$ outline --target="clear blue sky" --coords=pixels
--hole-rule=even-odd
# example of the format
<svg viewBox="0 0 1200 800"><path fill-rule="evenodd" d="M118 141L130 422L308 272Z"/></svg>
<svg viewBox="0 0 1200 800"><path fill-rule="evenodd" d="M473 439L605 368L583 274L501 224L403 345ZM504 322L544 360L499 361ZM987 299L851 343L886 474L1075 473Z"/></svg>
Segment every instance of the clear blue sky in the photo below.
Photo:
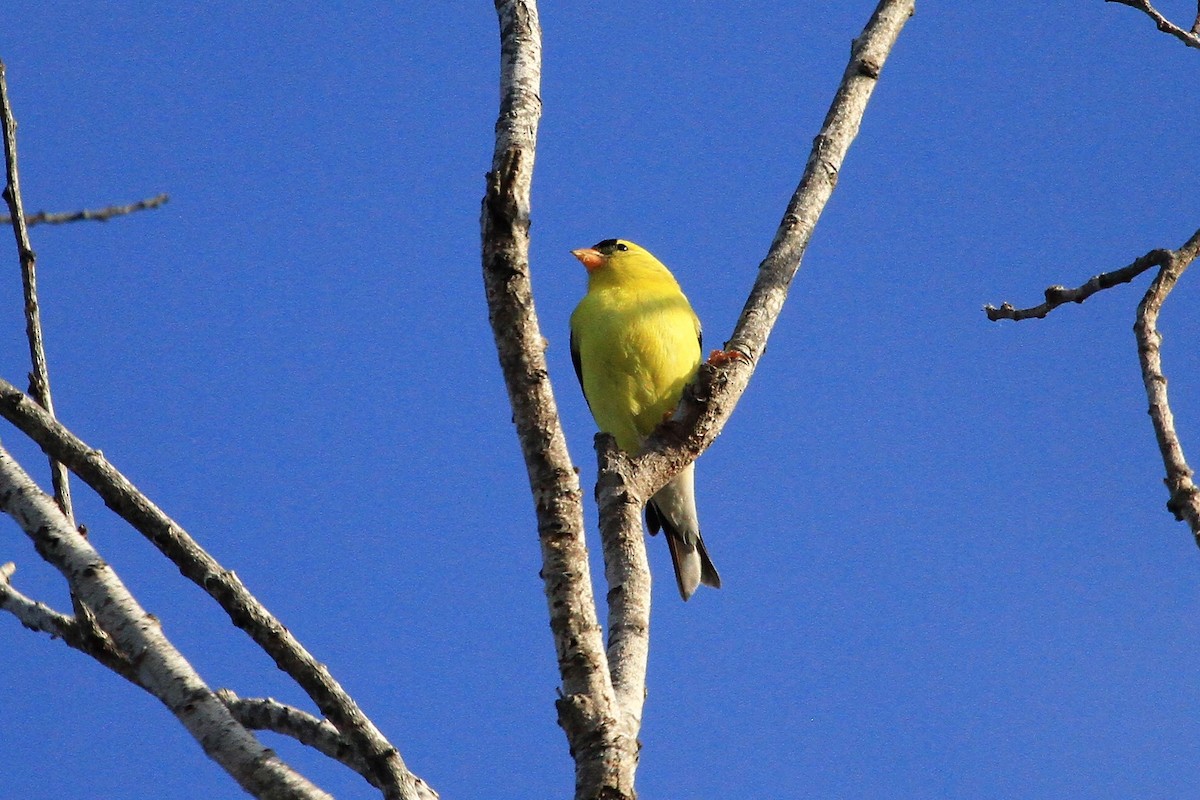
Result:
<svg viewBox="0 0 1200 800"><path fill-rule="evenodd" d="M1200 551L1169 513L1130 328L1147 277L1034 323L987 323L984 302L1035 304L1049 283L1076 284L1158 246L1178 247L1200 224L1196 179L1199 57L1130 9L1107 3L924 2L902 34L748 395L698 471L701 522L726 588L679 602L662 541L649 541L656 601L639 789L649 798L1166 798L1192 796L1200 779ZM92 207L170 192L167 208L108 223L34 229L55 401L64 423L106 454L255 592L344 683L417 771L447 798L568 797L573 773L553 706L557 683L529 495L487 323L480 278L478 215L497 104L497 26L490 3L312 4L60 4L11 12L0 45L17 114L28 210ZM599 4L575 0L545 4L544 109L533 203L534 287L573 455L591 485L593 426L569 365L566 319L584 289L584 272L567 251L618 235L644 244L675 270L716 346L729 334L872 2ZM0 616L1 798L235 798L241 793L158 703L81 656ZM151 547L80 489L80 514L104 554L212 685L304 703L269 662ZM1200 289L1186 276L1163 316L1164 359L1182 436L1200 461ZM12 524L0 537L0 561L16 560L18 589L67 609L64 586ZM21 384L27 370L16 261L10 248L0 301L2 375ZM374 796L358 777L276 738L268 741L339 798ZM42 461L9 430L3 441L44 477ZM1163 9L1188 21L1188 2Z"/></svg>

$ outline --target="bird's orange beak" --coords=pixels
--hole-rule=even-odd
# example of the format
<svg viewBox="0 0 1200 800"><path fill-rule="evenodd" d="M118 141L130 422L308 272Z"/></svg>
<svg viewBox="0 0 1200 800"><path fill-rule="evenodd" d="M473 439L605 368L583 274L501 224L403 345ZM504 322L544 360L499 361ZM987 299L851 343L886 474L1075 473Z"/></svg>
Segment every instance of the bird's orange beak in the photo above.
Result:
<svg viewBox="0 0 1200 800"><path fill-rule="evenodd" d="M606 259L604 255L594 248L574 249L571 252L585 267L589 273L603 265Z"/></svg>

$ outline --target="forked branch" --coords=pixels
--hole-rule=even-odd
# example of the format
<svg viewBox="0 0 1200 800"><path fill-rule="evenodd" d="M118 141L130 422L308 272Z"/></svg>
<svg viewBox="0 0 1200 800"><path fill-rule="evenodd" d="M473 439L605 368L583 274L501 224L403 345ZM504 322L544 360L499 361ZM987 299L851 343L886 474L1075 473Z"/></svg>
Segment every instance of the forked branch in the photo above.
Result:
<svg viewBox="0 0 1200 800"><path fill-rule="evenodd" d="M560 718L576 760L576 798L631 798L645 680L649 619L649 580L639 514L641 503L712 442L743 392L785 298L817 220L829 196L885 60L913 9L913 0L883 0L852 49L851 60L804 172L728 347L742 354L723 369L705 368L682 404L683 419L654 434L643 454L632 460L615 449L606 437L597 438L602 472L597 488L609 591L609 644L606 652L599 646L599 628L587 567L578 482L566 448L548 377L529 279L528 250L529 194L539 113L540 40L533 0L496 0L502 34L501 101L494 157L482 214L484 278L493 330L535 501L543 556L542 569L563 682Z"/></svg>
<svg viewBox="0 0 1200 800"><path fill-rule="evenodd" d="M120 653L136 654L130 659L131 679L159 699L178 719L211 758L218 762L248 793L266 800L321 800L330 797L293 770L238 723L163 633L158 623L141 606L95 549L75 528L54 501L45 495L4 449L0 447L0 509L12 517L25 532L41 556L62 573L74 595L96 614L98 625L109 634ZM42 618L62 624L62 616Z"/></svg>
<svg viewBox="0 0 1200 800"><path fill-rule="evenodd" d="M349 740L332 724L302 710L279 702L271 698L241 698L228 689L221 689L215 693L242 725L253 730L266 730L292 738L343 764L356 772L377 788L382 789L368 764Z"/></svg>
<svg viewBox="0 0 1200 800"><path fill-rule="evenodd" d="M202 588L225 610L234 624L243 630L304 690L322 712L355 747L372 770L373 782L381 786L388 800L424 800L436 796L425 783L410 772L398 752L332 676L327 667L310 654L288 629L261 604L233 572L224 568L179 525L152 502L104 457L103 453L88 446L14 386L0 378L0 415L16 426L52 457L62 462L101 497L107 505L140 532L179 568L181 573Z"/></svg>
<svg viewBox="0 0 1200 800"><path fill-rule="evenodd" d="M1143 381L1149 403L1149 411L1166 471L1165 481L1170 494L1167 507L1180 521L1186 521L1200 546L1200 493L1192 479L1193 473L1187 463L1176 430L1167 395L1167 381L1162 367L1160 349L1162 337L1157 328L1157 321L1163 305L1182 274L1200 253L1200 229L1178 250L1162 249L1152 250L1125 267L1098 275L1074 290L1055 285L1045 290L1046 301L1040 305L1019 310L1007 302L998 307L988 305L984 308L989 320L1043 318L1055 308L1069 302L1081 303L1096 292L1122 284L1157 266L1158 272L1139 305L1134 326Z"/></svg>
<svg viewBox="0 0 1200 800"><path fill-rule="evenodd" d="M58 612L44 603L29 598L12 586L11 579L16 570L16 565L10 562L0 566L0 609L13 615L28 629L47 634L53 638L59 639L72 648L89 656L135 685L141 686L131 661L115 644L110 636L95 626L94 619L89 619L87 624L81 624L78 618Z"/></svg>

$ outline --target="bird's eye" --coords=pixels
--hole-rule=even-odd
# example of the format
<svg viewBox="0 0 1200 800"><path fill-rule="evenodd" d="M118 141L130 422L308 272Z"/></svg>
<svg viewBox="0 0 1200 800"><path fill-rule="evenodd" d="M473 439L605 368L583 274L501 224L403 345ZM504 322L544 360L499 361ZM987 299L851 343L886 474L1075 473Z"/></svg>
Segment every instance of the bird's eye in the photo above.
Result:
<svg viewBox="0 0 1200 800"><path fill-rule="evenodd" d="M616 245L616 249L620 251L628 251L628 246L623 243L619 243Z"/></svg>

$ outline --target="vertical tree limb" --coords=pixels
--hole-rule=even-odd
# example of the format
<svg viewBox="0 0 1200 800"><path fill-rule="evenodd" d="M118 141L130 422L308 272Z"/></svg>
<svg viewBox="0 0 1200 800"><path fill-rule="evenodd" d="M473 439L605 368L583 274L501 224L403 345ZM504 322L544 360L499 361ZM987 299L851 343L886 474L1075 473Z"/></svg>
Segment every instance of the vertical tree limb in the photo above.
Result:
<svg viewBox="0 0 1200 800"><path fill-rule="evenodd" d="M8 96L5 65L0 60L0 115L2 119L7 181L4 196L9 208L22 271L27 335L31 359L30 394L49 414L54 415L37 295L36 270L36 256L29 238L20 187L17 159L16 123ZM70 523L75 525L67 471L63 465L51 458L50 467L55 499Z"/></svg>
<svg viewBox="0 0 1200 800"><path fill-rule="evenodd" d="M1157 320L1166 299L1182 274L1200 253L1200 229L1177 251L1169 251L1167 261L1160 269L1139 305L1134 330L1137 341L1143 381L1149 403L1149 411L1166 472L1165 482L1170 493L1167 507L1178 520L1186 521L1200 546L1200 491L1192 480L1193 472L1186 462L1181 443L1175 430L1174 419L1167 397L1167 381L1162 368L1160 349L1162 336L1157 329Z"/></svg>
<svg viewBox="0 0 1200 800"><path fill-rule="evenodd" d="M576 765L576 798L632 798L637 742L621 730L593 595L584 533L582 494L560 422L544 356L545 342L540 332L531 287L529 259L530 191L540 113L541 33L536 4L533 0L495 0L501 36L500 100L495 148L481 215L483 275L491 325L534 500L543 561L542 574L562 684L557 710Z"/></svg>
<svg viewBox="0 0 1200 800"><path fill-rule="evenodd" d="M596 437L598 473L595 495L600 514L600 530L608 587L608 634L607 651L614 691L623 725L630 736L636 737L640 729L646 693L652 583L646 550L642 521L643 499L630 490L623 477L630 464L630 456L619 449L612 435L601 434Z"/></svg>

